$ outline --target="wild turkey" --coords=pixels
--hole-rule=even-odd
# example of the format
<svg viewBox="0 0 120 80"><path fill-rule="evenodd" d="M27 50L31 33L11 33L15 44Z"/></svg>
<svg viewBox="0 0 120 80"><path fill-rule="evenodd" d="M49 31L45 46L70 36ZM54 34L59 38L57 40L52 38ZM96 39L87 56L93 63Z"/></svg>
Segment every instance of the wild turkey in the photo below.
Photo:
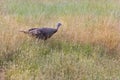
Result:
<svg viewBox="0 0 120 80"><path fill-rule="evenodd" d="M57 32L59 28L59 27L63 24L59 23L57 24L57 28L53 29L55 28L32 28L27 31L21 31L19 32L23 32L32 36L38 39L46 40L52 36L53 34Z"/></svg>

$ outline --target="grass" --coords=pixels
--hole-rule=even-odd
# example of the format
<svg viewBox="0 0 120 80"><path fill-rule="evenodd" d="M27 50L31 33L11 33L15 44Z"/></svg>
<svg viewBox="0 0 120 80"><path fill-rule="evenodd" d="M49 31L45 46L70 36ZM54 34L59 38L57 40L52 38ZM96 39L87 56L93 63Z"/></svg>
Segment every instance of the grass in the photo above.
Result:
<svg viewBox="0 0 120 80"><path fill-rule="evenodd" d="M120 64L119 60L120 54L120 32L119 21L120 17L119 12L120 14L119 8L120 10L119 4L120 4L118 0L114 1L115 0L99 0L101 1L93 0L92 1L86 0L76 0L78 1L70 0L63 1L59 0L43 0L45 1L39 0L1 0L0 3L0 79L11 80L119 80L120 70ZM29 28L34 27L51 26L55 26L55 22L60 22L63 24L57 33L48 40L44 42L45 41L37 41L31 38L26 35L19 33L19 30L26 30Z"/></svg>

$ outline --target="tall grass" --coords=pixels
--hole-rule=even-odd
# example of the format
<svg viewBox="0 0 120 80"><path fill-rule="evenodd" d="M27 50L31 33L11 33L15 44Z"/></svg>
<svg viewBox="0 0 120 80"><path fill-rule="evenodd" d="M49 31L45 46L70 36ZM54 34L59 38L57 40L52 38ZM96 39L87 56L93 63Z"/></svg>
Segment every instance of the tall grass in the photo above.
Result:
<svg viewBox="0 0 120 80"><path fill-rule="evenodd" d="M0 6L2 6L0 12L0 79L5 78L5 80L97 80L106 80L104 79L113 80L119 80L120 70L119 56L120 50L120 41L119 12L119 1L109 0L110 1L103 0L99 1L95 0L89 1L91 0L76 0L78 1L71 0L67 1L55 0L43 0L45 1L39 0L1 0ZM53 26L59 21L63 24L58 31L53 37L46 41L38 41L19 32L19 30L26 30L32 27Z"/></svg>

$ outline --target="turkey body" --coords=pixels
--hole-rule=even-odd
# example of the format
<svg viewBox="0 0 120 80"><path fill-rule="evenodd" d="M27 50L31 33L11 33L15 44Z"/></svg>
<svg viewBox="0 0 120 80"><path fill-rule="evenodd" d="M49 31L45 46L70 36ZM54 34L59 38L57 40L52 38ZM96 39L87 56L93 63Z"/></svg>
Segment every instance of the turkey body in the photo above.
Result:
<svg viewBox="0 0 120 80"><path fill-rule="evenodd" d="M37 28L39 29L35 29L29 32L33 32L33 36L35 31L35 37L39 39L46 40L52 36L53 34L57 32L57 29L47 28Z"/></svg>

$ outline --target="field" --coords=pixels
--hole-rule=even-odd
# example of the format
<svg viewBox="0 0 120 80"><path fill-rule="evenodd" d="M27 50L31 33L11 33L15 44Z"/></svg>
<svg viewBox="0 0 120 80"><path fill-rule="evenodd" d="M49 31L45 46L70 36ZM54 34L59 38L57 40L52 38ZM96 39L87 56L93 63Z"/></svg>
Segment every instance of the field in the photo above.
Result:
<svg viewBox="0 0 120 80"><path fill-rule="evenodd" d="M120 80L120 0L0 0L0 80ZM58 32L46 41L41 41L43 40L38 41L29 36L19 32L21 30L26 30L33 27L47 27L55 28L57 22L63 23Z"/></svg>

